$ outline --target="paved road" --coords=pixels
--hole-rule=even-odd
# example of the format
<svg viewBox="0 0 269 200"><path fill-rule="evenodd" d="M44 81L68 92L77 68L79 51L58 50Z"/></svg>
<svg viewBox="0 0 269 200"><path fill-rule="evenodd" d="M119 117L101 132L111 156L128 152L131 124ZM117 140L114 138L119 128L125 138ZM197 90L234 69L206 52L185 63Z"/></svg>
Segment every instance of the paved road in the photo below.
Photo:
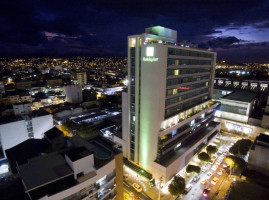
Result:
<svg viewBox="0 0 269 200"><path fill-rule="evenodd" d="M182 198L185 200L214 200L217 195L222 188L221 185L226 184L226 179L228 178L229 172L228 168L227 167L221 176L217 174L217 171L221 168L223 168L223 167L224 159L215 172L212 168L205 173L201 172L200 175L200 180L196 183L192 181L188 183L192 184L192 188L189 192L189 193ZM218 148L226 149L231 143L231 142L235 142L228 136L224 136ZM208 180L206 185L201 184L201 180L204 179L207 172L212 172L212 177ZM211 188L211 190L208 196L204 197L201 192L206 188ZM220 178L219 179L216 185L213 185L211 182L214 177ZM220 156L220 152L216 155ZM212 166L215 164L214 162Z"/></svg>
<svg viewBox="0 0 269 200"><path fill-rule="evenodd" d="M133 193L141 199L144 200L152 200L146 193L142 191L143 192L138 192L132 187L131 183L130 183L126 181L124 181L124 189L128 191L130 193L132 192Z"/></svg>

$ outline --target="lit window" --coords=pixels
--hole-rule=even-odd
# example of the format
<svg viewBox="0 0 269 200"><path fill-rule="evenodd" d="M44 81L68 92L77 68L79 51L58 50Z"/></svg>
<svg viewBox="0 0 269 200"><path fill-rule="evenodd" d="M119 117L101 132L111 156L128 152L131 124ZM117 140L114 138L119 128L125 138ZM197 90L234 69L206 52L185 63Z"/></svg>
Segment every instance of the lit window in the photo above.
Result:
<svg viewBox="0 0 269 200"><path fill-rule="evenodd" d="M208 82L206 82L206 86L208 86Z"/></svg>
<svg viewBox="0 0 269 200"><path fill-rule="evenodd" d="M177 69L178 70L174 70L174 75L179 75L179 70Z"/></svg>
<svg viewBox="0 0 269 200"><path fill-rule="evenodd" d="M177 94L177 89L173 89L173 94Z"/></svg>

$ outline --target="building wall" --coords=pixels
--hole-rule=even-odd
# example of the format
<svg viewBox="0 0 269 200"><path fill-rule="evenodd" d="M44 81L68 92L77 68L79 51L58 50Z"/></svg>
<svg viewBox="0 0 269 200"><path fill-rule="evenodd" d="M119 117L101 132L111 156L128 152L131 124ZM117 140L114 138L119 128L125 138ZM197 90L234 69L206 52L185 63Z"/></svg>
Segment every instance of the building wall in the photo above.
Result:
<svg viewBox="0 0 269 200"><path fill-rule="evenodd" d="M32 124L33 128L34 138L38 139L42 139L44 137L44 133L52 128L53 128L53 118L51 114L48 114L48 115L32 118Z"/></svg>
<svg viewBox="0 0 269 200"><path fill-rule="evenodd" d="M251 149L250 152L248 162L248 167L252 169L256 170L264 174L269 175L269 161L268 157L269 153L269 149L268 147L264 147L256 144L255 146L255 150Z"/></svg>
<svg viewBox="0 0 269 200"><path fill-rule="evenodd" d="M215 117L214 121L222 123L221 124L221 129L225 130L226 131L230 131L230 132L234 130L235 129L228 129L227 124L234 124L242 128L243 131L245 127L247 128L252 132L248 133L244 133L246 134L252 139L253 139L259 135L261 133L265 133L266 131L266 129L261 127L252 125L239 122L226 119L222 119L222 118Z"/></svg>
<svg viewBox="0 0 269 200"><path fill-rule="evenodd" d="M114 171L116 175L115 184L116 182L116 194L117 192L116 200L123 200L123 153L121 153L115 156L115 169Z"/></svg>
<svg viewBox="0 0 269 200"><path fill-rule="evenodd" d="M158 58L158 62L147 62L142 60L141 67L141 92L140 113L140 117L139 158L139 164L145 169L151 172L153 167L152 165L157 156L158 142L158 135L160 128L161 121L164 119L165 97L166 78L167 54L167 47L162 44L155 43L157 44L146 45L142 45L141 53L141 57L146 57L146 50L149 46L154 48L154 57Z"/></svg>
<svg viewBox="0 0 269 200"><path fill-rule="evenodd" d="M70 103L81 103L83 101L82 94L82 90L81 86L77 85L68 85L70 86L65 86L65 89L66 101Z"/></svg>
<svg viewBox="0 0 269 200"><path fill-rule="evenodd" d="M152 171L153 178L157 179L155 180L160 180L160 177L162 177L162 179L165 183L168 181L182 169L188 164L190 160L193 155L193 151L202 143L213 133L220 130L220 126L217 126L217 127L213 129L205 136L201 139L194 145L191 148L187 149L185 153L179 157L173 162L169 165L170 166L165 167L156 162L153 163L153 173Z"/></svg>
<svg viewBox="0 0 269 200"><path fill-rule="evenodd" d="M25 121L23 120L19 120L21 121L18 121L10 123L0 125L0 137L3 151L5 150L13 147L28 139L28 134Z"/></svg>
<svg viewBox="0 0 269 200"><path fill-rule="evenodd" d="M249 118L247 115L243 115L229 112L222 111L218 110L217 112L216 110L216 117L223 118L223 119L227 119L240 122L245 123L247 123Z"/></svg>
<svg viewBox="0 0 269 200"><path fill-rule="evenodd" d="M67 162L74 172L74 176L76 180L77 178L77 174L81 173L82 171L84 174L84 175L95 169L93 168L94 162L94 158L92 153L91 155L87 156L75 161L74 162L70 160L70 158L66 155L65 154L65 158Z"/></svg>
<svg viewBox="0 0 269 200"><path fill-rule="evenodd" d="M129 140L130 132L128 124L129 126L129 120L130 122L128 108L129 108L128 93L124 92L122 92L122 138L125 142L125 147L123 146L124 144L122 144L123 150L123 156L125 157L129 157L129 151L128 151L130 148Z"/></svg>
<svg viewBox="0 0 269 200"><path fill-rule="evenodd" d="M101 178L113 172L115 168L115 159L114 159L101 168L97 170L96 171L97 175L85 181L70 188L53 195L49 196L46 196L40 199L41 200L61 200L72 195L78 192L84 188L95 183Z"/></svg>

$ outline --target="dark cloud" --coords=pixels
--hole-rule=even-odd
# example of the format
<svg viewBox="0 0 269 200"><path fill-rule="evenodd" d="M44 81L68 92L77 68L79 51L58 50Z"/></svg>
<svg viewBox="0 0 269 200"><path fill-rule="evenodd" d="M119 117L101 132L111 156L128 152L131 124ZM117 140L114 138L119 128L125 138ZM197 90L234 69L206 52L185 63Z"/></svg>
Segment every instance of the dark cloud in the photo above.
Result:
<svg viewBox="0 0 269 200"><path fill-rule="evenodd" d="M247 42L242 40L241 40L233 36L229 36L231 37L218 37L210 40L206 43L203 43L199 44L199 47L205 49L216 49L220 48L223 49L234 48L236 44L244 42Z"/></svg>
<svg viewBox="0 0 269 200"><path fill-rule="evenodd" d="M250 24L255 24L256 28L268 28L268 21L264 20L269 18L269 2L265 0L256 1L252 0L247 1L243 0L227 0L223 1L219 0L169 0L163 1L143 0L133 1L117 0L118 1L96 0L68 0L23 0L1 0L0 5L0 56L18 56L49 55L53 56L74 55L84 54L85 55L99 55L126 56L127 40L127 36L130 35L144 32L144 28L154 25L159 25L178 30L178 40L186 40L198 44L203 43L204 47L210 47L216 49L222 48L227 50L236 43L242 43L239 37L214 38L209 36L215 33L222 33L216 28L227 26L233 23L233 29ZM51 33L54 37L48 37L45 33Z"/></svg>

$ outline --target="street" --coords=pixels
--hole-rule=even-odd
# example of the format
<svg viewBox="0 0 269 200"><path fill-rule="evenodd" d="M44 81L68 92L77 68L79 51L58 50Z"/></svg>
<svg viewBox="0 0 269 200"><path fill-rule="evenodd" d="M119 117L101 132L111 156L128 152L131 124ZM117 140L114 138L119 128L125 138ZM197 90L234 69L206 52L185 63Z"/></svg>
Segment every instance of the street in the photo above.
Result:
<svg viewBox="0 0 269 200"><path fill-rule="evenodd" d="M220 200L225 194L229 187L231 183L228 177L229 173L229 168L224 165L224 158L225 156L223 152L227 152L232 144L236 142L236 140L241 139L238 137L236 137L228 133L227 132L224 136L219 136L211 141L208 145L214 145L218 147L218 152L211 157L215 157L214 161L210 164L201 162L196 154L188 164L196 165L201 167L201 170L204 166L209 169L204 172L201 171L199 175L200 178L197 183L193 181L194 174L190 175L191 174L186 173L185 168L180 171L179 175L185 178L186 185L191 184L192 188L187 194L183 195L183 200ZM138 175L133 171L127 167L124 167L124 174L128 175L128 179L124 181L124 187L125 191L135 198L132 199L139 199L148 200L152 199L157 200L158 198L159 190L155 187L149 187L147 180L142 177ZM161 195L161 200L175 199L176 197L171 196L169 193L164 193L162 190ZM139 184L144 191L138 192L132 187L133 182ZM203 189L211 189L207 196L203 196ZM218 178L214 186L211 182L215 177ZM224 169L223 170L221 175L217 174L220 169ZM207 173L212 173L212 175L206 178ZM205 184L200 183L205 179L207 180ZM205 151L206 145L201 151ZM221 161L217 164L216 164L218 160Z"/></svg>

